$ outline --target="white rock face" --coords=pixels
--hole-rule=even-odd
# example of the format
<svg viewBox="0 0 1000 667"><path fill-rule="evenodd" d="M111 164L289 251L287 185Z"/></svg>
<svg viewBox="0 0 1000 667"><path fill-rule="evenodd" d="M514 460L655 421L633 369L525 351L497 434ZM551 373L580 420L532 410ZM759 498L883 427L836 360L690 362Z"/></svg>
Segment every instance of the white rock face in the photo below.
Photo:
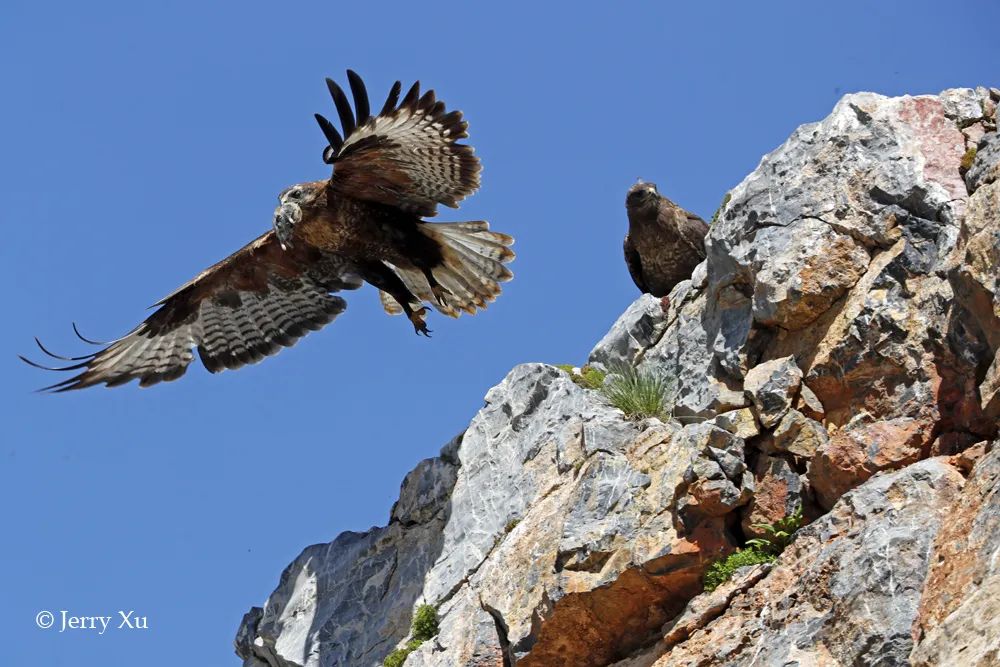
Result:
<svg viewBox="0 0 1000 667"><path fill-rule="evenodd" d="M287 569L263 608L253 608L239 629L235 646L246 667L374 667L407 639L412 611L421 602L439 606L440 632L408 657L406 667L557 667L751 664L747 647L762 642L760 664L861 664L903 664L915 646L911 627L927 636L914 655L929 664L950 651L955 636L984 656L995 646L964 632L964 621L991 607L951 565L963 557L933 539L955 507L969 506L967 532L988 550L997 542L978 522L996 523L996 496L985 480L961 502L963 464L945 457L995 438L1000 410L1000 294L997 290L997 231L1000 203L994 91L954 89L937 96L888 98L866 92L845 97L823 121L802 126L734 189L707 237L708 259L672 291L667 308L648 294L633 303L592 351L589 362L598 367L632 364L673 379L674 422L634 422L554 366L519 365L491 392L465 433L408 474L387 526L307 548ZM718 594L696 600L705 567L759 529L801 508L813 523L775 568L758 568ZM813 614L828 591L843 603L831 617ZM970 570L993 577L995 560L978 559ZM988 469L972 479L994 479L996 455Z"/></svg>

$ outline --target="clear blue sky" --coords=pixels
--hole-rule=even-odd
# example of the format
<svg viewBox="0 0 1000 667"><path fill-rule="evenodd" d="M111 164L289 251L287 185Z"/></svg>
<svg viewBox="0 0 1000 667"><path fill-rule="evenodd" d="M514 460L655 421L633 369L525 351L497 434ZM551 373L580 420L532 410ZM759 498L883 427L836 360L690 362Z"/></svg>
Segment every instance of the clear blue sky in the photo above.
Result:
<svg viewBox="0 0 1000 667"><path fill-rule="evenodd" d="M0 558L0 631L5 665L113 667L237 664L230 642L244 611L263 602L285 565L305 546L385 522L404 473L465 427L489 389L520 361L579 362L636 294L622 260L625 191L638 176L658 182L663 192L707 219L727 192L800 123L821 119L846 92L927 93L955 86L998 85L997 2L589 3L301 3L32 3L7 0L0 11L0 190L4 241L0 246L5 312L0 370L0 503L4 535ZM458 211L444 209L441 220L485 219L516 238L515 279L484 315L455 321L432 315L433 339L417 338L406 320L383 315L372 287L348 294L349 309L335 324L257 366L211 376L197 364L178 382L140 391L135 385L55 396L30 393L54 378L18 363L14 353L34 353L33 334L65 354L84 352L69 330L74 319L89 337L115 338L145 317L145 307L268 228L277 193L291 183L327 176L313 112L334 113L322 81L351 67L363 74L375 99L396 79L422 81L471 121L471 141L485 164L483 188ZM130 609L149 618L147 631L59 632L35 627L36 612L64 610L80 615L106 615Z"/></svg>

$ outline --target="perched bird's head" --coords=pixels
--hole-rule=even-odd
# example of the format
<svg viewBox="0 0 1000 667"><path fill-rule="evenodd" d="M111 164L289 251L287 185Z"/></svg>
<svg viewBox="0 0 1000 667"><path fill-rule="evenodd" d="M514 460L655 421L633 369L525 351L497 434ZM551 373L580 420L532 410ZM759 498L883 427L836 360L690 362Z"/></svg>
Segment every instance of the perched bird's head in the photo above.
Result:
<svg viewBox="0 0 1000 667"><path fill-rule="evenodd" d="M626 207L630 210L636 210L648 208L652 208L658 205L660 197L656 185L652 183L640 180L629 189L626 198Z"/></svg>

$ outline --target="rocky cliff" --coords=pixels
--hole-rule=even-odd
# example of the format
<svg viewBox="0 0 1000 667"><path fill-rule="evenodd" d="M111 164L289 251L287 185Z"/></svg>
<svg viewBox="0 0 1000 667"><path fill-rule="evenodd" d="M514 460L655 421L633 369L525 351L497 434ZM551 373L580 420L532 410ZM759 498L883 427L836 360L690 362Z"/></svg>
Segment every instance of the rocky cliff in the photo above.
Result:
<svg viewBox="0 0 1000 667"><path fill-rule="evenodd" d="M996 132L998 89L951 89L937 96L889 98L867 93L846 96L824 121L802 126L729 194L708 236L708 259L671 293L668 306L647 295L632 304L590 355L595 367L627 363L673 379L673 419L632 421L563 371L540 363L518 366L492 391L466 431L407 475L387 526L307 548L286 570L266 604L247 613L235 643L245 667L375 666L406 639L415 605L437 605L441 631L407 657L406 667L733 665L1000 665L1000 447L995 446L1000 412L1000 141ZM743 568L710 594L701 591L706 566L801 507L808 523L774 563Z"/></svg>

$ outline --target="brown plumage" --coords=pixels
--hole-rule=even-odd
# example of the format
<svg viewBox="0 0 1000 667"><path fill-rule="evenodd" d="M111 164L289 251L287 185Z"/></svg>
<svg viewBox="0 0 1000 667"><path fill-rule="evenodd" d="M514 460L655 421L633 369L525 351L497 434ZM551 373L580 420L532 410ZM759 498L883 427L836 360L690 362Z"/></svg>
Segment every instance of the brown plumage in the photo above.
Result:
<svg viewBox="0 0 1000 667"><path fill-rule="evenodd" d="M427 335L425 302L451 318L485 308L501 292L499 284L513 277L504 264L514 259L511 236L490 231L486 221L430 224L420 218L436 215L437 204L453 207L479 187L481 166L470 147L455 142L468 136L461 112L448 112L431 90L422 95L416 82L400 102L401 84L396 82L378 116L371 116L365 85L353 71L347 73L355 108L335 81L326 79L344 134L320 114L315 116L328 142L322 159L335 167L331 179L294 185L280 193L272 230L209 269L156 304L159 308L133 331L90 355L63 358L38 345L47 355L78 363L50 370L82 372L47 389L61 392L101 384L116 386L138 378L141 387L179 378L193 360L195 348L208 371L215 372L257 362L330 322L346 308L346 302L332 292L357 288L365 281L379 288L382 304L389 314L406 313L416 332ZM28 364L45 368L23 357Z"/></svg>
<svg viewBox="0 0 1000 667"><path fill-rule="evenodd" d="M704 241L709 226L699 217L683 209L658 193L655 184L640 182L630 188L626 197L626 208L630 227L624 241L624 254L632 279L641 291L659 297L666 297L676 284L690 277L693 270L706 256Z"/></svg>

